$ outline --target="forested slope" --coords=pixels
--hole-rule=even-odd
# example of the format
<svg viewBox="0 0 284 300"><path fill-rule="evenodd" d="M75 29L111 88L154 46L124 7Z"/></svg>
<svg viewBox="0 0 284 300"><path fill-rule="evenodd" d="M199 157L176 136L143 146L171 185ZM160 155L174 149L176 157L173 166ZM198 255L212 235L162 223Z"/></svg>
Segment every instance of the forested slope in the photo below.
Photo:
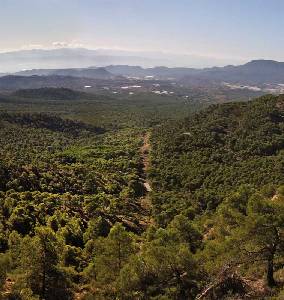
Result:
<svg viewBox="0 0 284 300"><path fill-rule="evenodd" d="M183 121L171 122L155 128L152 134L152 163L151 176L154 188L157 192L156 209L162 218L171 218L171 214L182 211L190 206L197 213L208 210L213 210L230 193L243 184L249 184L255 188L259 188L268 184L283 184L284 162L284 96L265 96L251 102L243 103L231 103L219 105L214 105L190 118Z"/></svg>
<svg viewBox="0 0 284 300"><path fill-rule="evenodd" d="M34 99L49 100L78 100L83 98L90 99L95 98L95 96L93 95L82 92L76 91L70 89L64 88L41 88L37 89L26 89L18 90L11 95L18 97Z"/></svg>
<svg viewBox="0 0 284 300"><path fill-rule="evenodd" d="M131 98L117 104L114 99L107 105L91 100L39 100L36 92L32 92L32 98L27 100L11 98L1 103L3 112L0 117L0 298L12 300L66 300L119 299L123 300L258 299L282 299L283 294L284 236L284 190L283 186L284 148L283 96L267 96L250 102L215 105L185 119L180 119L183 115L196 110L196 103L190 104L186 112L184 103L171 106L161 98L136 99L136 105ZM152 187L148 192L144 185L145 181ZM11 113L23 109L27 113ZM170 115L172 121L164 121ZM174 117L175 110L181 113ZM53 111L61 112L54 116Z"/></svg>

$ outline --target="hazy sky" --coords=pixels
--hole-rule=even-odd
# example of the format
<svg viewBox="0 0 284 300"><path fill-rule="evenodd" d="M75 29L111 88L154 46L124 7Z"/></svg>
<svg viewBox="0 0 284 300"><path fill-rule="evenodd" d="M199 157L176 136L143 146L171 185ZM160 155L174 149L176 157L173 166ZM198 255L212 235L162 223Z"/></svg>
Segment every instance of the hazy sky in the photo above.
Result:
<svg viewBox="0 0 284 300"><path fill-rule="evenodd" d="M114 48L134 50L165 51L180 53L189 53L224 58L239 58L243 59L260 58L270 58L284 61L284 0L278 0L0 0L0 51L7 50L29 48L45 48L65 46L96 48Z"/></svg>

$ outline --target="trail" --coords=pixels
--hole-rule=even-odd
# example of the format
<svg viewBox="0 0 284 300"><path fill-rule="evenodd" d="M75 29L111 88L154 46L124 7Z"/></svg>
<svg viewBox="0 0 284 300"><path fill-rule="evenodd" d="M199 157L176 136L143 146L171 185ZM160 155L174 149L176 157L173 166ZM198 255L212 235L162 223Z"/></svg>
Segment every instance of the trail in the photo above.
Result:
<svg viewBox="0 0 284 300"><path fill-rule="evenodd" d="M150 132L146 132L142 134L141 133L140 137L142 141L142 145L137 149L139 153L140 159L140 166L138 171L139 177L139 181L141 189L139 198L133 204L132 210L135 207L135 212L132 211L130 214L116 215L116 220L111 222L114 224L117 221L122 223L125 227L136 233L141 233L145 231L149 225L156 223L152 217L152 204L150 195L152 191L151 183L147 175L150 166L150 162L149 153L151 149L150 138L151 135Z"/></svg>
<svg viewBox="0 0 284 300"><path fill-rule="evenodd" d="M145 190L145 194L141 199L141 207L148 211L151 209L151 203L150 199L149 194L152 190L151 184L147 177L147 172L149 168L150 163L149 154L151 148L150 141L150 133L148 132L144 134L143 139L143 143L140 149L141 156L142 162L142 168L141 179L143 183Z"/></svg>

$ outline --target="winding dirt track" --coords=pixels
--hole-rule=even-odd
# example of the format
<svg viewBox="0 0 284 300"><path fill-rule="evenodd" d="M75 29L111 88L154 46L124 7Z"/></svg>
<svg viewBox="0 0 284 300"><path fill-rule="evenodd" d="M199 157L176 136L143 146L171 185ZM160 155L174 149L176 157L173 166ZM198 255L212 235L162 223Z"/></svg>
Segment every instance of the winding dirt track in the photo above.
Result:
<svg viewBox="0 0 284 300"><path fill-rule="evenodd" d="M148 131L143 137L143 144L140 150L141 150L141 155L142 159L143 169L144 186L147 192L151 192L152 190L150 183L147 179L147 171L149 167L149 160L150 142L150 134Z"/></svg>
<svg viewBox="0 0 284 300"><path fill-rule="evenodd" d="M147 178L147 171L149 167L150 161L149 156L149 152L151 147L150 142L150 133L148 132L144 134L143 139L143 143L140 149L142 161L142 166L143 164L142 171L143 171L142 176L143 184L145 188L146 192L146 193L143 198L142 196L141 202L141 206L147 210L151 209L151 203L149 195L148 195L152 190L150 182Z"/></svg>

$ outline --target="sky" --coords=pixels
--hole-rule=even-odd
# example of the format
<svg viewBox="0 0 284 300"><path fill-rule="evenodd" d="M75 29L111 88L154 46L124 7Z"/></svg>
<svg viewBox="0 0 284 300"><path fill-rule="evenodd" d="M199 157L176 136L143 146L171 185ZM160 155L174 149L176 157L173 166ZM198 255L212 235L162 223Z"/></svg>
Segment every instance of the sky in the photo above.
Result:
<svg viewBox="0 0 284 300"><path fill-rule="evenodd" d="M284 0L278 0L0 0L0 51L39 48L84 47L92 49L101 48L147 51L167 52L181 54L192 54L218 58L247 60L264 58L284 61Z"/></svg>

